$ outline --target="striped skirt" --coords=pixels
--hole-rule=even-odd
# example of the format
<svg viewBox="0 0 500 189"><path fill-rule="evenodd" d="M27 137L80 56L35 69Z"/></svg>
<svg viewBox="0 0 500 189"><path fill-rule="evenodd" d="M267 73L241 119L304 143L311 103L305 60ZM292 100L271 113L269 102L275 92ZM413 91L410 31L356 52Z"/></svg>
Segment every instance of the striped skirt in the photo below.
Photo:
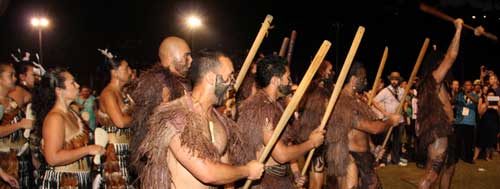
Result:
<svg viewBox="0 0 500 189"><path fill-rule="evenodd" d="M91 175L90 171L67 172L51 170L47 170L44 175L41 187L43 189L82 189L91 188Z"/></svg>
<svg viewBox="0 0 500 189"><path fill-rule="evenodd" d="M127 169L128 165L129 153L130 155L129 148L129 144L125 143L115 144L111 143L107 145L106 154L106 158L104 164L104 176L106 183L106 188L110 188L126 186L126 188L130 188L130 182L129 174Z"/></svg>

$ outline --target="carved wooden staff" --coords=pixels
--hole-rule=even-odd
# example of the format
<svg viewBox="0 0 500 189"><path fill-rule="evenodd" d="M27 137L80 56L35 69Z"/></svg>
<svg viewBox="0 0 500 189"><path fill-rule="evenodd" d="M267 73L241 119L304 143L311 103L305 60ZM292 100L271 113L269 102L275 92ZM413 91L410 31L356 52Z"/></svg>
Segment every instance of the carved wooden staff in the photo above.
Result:
<svg viewBox="0 0 500 189"><path fill-rule="evenodd" d="M269 141L266 145L262 153L259 158L259 162L264 163L272 149L275 145L279 137L287 124L290 117L293 113L310 83L317 70L321 64L329 49L331 45L330 41L325 40L322 44L320 48L317 52L312 62L304 76L290 102L286 107ZM244 186L244 189L248 189L250 187L252 180L247 180Z"/></svg>
<svg viewBox="0 0 500 189"><path fill-rule="evenodd" d="M407 85L405 89L400 103L398 107L396 113L401 113L403 106L406 100L406 96L407 96L409 91L412 86L415 79L417 73L424 57L428 46L429 44L429 38L426 38L419 54L417 60L410 77ZM385 138L383 143L382 148L385 148L386 145L393 128L394 127L391 127L388 132Z"/></svg>
<svg viewBox="0 0 500 189"><path fill-rule="evenodd" d="M429 6L428 5L424 3L420 3L420 10L422 10L422 11L430 14L442 19L450 22L454 22L455 20L456 19L438 10L433 7ZM481 34L488 38L495 41L498 41L498 37L496 35L486 32L483 33L485 34ZM463 25L465 29L466 28L474 31L475 29L475 28L469 25L464 23Z"/></svg>
<svg viewBox="0 0 500 189"><path fill-rule="evenodd" d="M297 33L294 29L291 34L291 36L288 50L287 59L289 68L290 67L292 59L293 51L296 39Z"/></svg>
<svg viewBox="0 0 500 189"><path fill-rule="evenodd" d="M281 57L285 57L287 49L289 42L289 38L287 37L286 36L283 40L280 50L278 55Z"/></svg>
<svg viewBox="0 0 500 189"><path fill-rule="evenodd" d="M358 48L364 33L365 29L364 27L360 26L357 31L352 44L340 73L338 78L333 92L326 108L325 113L322 118L319 128L322 130L324 129L329 119L335 105L339 96L353 60ZM313 155L315 151L315 147L309 153L306 160L303 168L301 174L303 177L306 173Z"/></svg>
<svg viewBox="0 0 500 189"><path fill-rule="evenodd" d="M376 94L376 93L378 86L380 83L381 76L384 69L388 54L388 47L386 46L383 53L382 59L377 72L373 86L370 94L368 100L368 105L371 106L373 99Z"/></svg>
<svg viewBox="0 0 500 189"><path fill-rule="evenodd" d="M242 83L245 76L261 44L268 30L273 19L273 16L269 15L267 15L260 29L256 38L253 43L251 48L248 54L238 75L234 86L235 92L237 92Z"/></svg>

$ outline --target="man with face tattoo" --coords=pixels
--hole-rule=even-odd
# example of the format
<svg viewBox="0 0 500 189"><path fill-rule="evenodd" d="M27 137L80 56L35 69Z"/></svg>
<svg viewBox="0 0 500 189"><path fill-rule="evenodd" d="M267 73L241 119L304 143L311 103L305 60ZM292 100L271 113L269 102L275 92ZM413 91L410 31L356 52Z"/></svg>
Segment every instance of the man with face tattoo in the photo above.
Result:
<svg viewBox="0 0 500 189"><path fill-rule="evenodd" d="M369 135L384 132L392 126L396 126L401 119L401 115L385 113L388 119L384 120L377 120L375 114L363 99L361 94L366 87L366 71L360 62L354 62L347 77L346 81L331 116L327 126L326 142L327 150L327 172L329 176L336 176L339 184L338 188L377 188L381 187L378 177L374 170L374 166L375 154L379 155L381 154L370 148Z"/></svg>
<svg viewBox="0 0 500 189"><path fill-rule="evenodd" d="M318 70L318 72L300 103L299 110L300 118L294 122L294 129L298 129L297 142L303 142L307 140L310 133L320 124L333 89L333 80L334 74L332 64L325 59ZM324 182L325 174L324 176L325 165L324 154L325 156L324 145L315 150L317 151L313 157L309 175L309 189L321 189Z"/></svg>
<svg viewBox="0 0 500 189"><path fill-rule="evenodd" d="M142 142L148 130L146 124L153 113L153 109L163 101L171 101L184 95L186 92L191 91L191 81L187 78L189 69L192 61L191 51L185 40L178 37L167 37L162 42L159 48L159 54L160 62L140 75L140 77L133 81L129 87L131 90L130 94L135 104L132 110L132 120L131 125L133 136L130 145L131 152L137 151L137 145ZM133 169L141 169L145 162L140 159L144 157L138 157L135 153L131 153L130 161Z"/></svg>
<svg viewBox="0 0 500 189"><path fill-rule="evenodd" d="M136 152L139 156L148 158L143 169L139 170L139 177L141 181L141 188L186 188L190 189L213 188L217 185L221 185L231 183L237 180L247 178L253 180L260 178L264 169L264 165L254 160L244 164L241 158L242 144L235 123L214 109L214 105L222 105L225 99L225 94L234 84L234 72L231 60L225 55L219 52L204 51L196 59L191 74L194 84L193 91L171 102L164 102L154 109L154 113L147 123L149 129L144 138L144 142L139 144Z"/></svg>
<svg viewBox="0 0 500 189"><path fill-rule="evenodd" d="M288 68L286 59L278 56L269 56L262 59L257 62L256 82L259 89L256 93L241 103L238 109L239 114L237 122L237 126L241 129L243 135L242 140L248 143L243 155L247 161L257 159L270 139L275 128L282 114L284 109L278 99L283 97L291 93L291 85L290 72ZM265 173L262 179L258 182L254 182L254 187L266 189L285 188L295 188L291 178L287 173L290 161L295 160L302 156L310 150L321 145L324 139L324 131L317 129L313 130L306 141L297 145L288 145L295 137L289 128L287 128L275 145L270 157L266 163ZM303 184L305 178L297 178L296 182Z"/></svg>

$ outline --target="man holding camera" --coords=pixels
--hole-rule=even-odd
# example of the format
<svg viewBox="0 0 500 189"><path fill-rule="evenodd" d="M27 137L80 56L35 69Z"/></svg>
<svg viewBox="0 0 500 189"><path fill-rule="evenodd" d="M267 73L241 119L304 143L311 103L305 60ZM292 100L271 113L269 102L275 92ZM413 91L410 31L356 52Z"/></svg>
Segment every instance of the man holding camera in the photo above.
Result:
<svg viewBox="0 0 500 189"><path fill-rule="evenodd" d="M455 131L457 138L457 148L459 157L464 161L468 163L473 163L473 150L474 129L476 125L476 121L477 105L479 97L472 91L473 87L471 81L465 81L463 85L463 89L459 92L455 99Z"/></svg>

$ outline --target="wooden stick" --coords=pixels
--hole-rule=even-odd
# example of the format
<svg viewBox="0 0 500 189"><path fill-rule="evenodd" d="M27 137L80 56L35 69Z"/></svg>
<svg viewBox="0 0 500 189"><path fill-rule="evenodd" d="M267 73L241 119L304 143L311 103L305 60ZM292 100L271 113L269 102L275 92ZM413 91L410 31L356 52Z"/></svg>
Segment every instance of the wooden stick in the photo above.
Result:
<svg viewBox="0 0 500 189"><path fill-rule="evenodd" d="M321 130L324 129L329 119L335 105L342 89L343 85L348 73L351 66L353 60L358 48L364 33L365 29L364 27L360 26L357 31L352 44L340 73L338 78L336 84L329 101L319 127ZM309 153L306 160L303 168L301 174L303 177L306 173L313 155L315 151L314 147Z"/></svg>
<svg viewBox="0 0 500 189"><path fill-rule="evenodd" d="M281 57L285 57L287 48L289 43L289 38L287 37L285 37L283 41L278 55Z"/></svg>
<svg viewBox="0 0 500 189"><path fill-rule="evenodd" d="M293 51L296 39L297 33L294 29L291 34L291 36L288 50L287 59L289 68L290 67L292 60Z"/></svg>
<svg viewBox="0 0 500 189"><path fill-rule="evenodd" d="M388 47L386 46L383 53L382 59L377 72L375 79L370 95L368 99L368 105L371 106L372 102L377 90L378 86L380 82L381 77L383 70L384 69L388 54Z"/></svg>
<svg viewBox="0 0 500 189"><path fill-rule="evenodd" d="M410 77L407 85L405 89L400 103L398 107L396 113L400 113L401 112L403 107L406 100L406 96L408 95L409 91L412 86L417 73L424 57L428 46L429 44L429 38L426 38L419 54L417 60ZM388 132L385 138L383 143L382 148L385 148L386 145L393 128L394 127L391 127Z"/></svg>
<svg viewBox="0 0 500 189"><path fill-rule="evenodd" d="M253 43L251 48L246 58L240 71L239 72L234 86L235 92L237 92L242 83L245 76L254 58L256 53L262 42L268 30L273 19L273 16L269 15L267 15L258 33L256 38Z"/></svg>
<svg viewBox="0 0 500 189"><path fill-rule="evenodd" d="M430 14L442 19L450 22L454 22L455 20L456 19L438 10L433 7L429 6L428 5L424 3L420 3L420 10L422 10L422 11ZM483 35L488 38L495 41L498 41L498 37L495 35L491 33L485 32ZM464 27L473 31L475 30L475 28L469 25L464 23L463 25Z"/></svg>
<svg viewBox="0 0 500 189"><path fill-rule="evenodd" d="M293 96L291 100L284 111L274 131L272 136L269 141L266 145L262 153L259 158L259 162L264 163L272 149L276 143L279 137L287 124L287 123L308 87L312 79L327 53L331 45L329 41L325 40L317 52L312 62L299 85L297 90ZM247 180L243 188L247 189L250 187L252 180Z"/></svg>

